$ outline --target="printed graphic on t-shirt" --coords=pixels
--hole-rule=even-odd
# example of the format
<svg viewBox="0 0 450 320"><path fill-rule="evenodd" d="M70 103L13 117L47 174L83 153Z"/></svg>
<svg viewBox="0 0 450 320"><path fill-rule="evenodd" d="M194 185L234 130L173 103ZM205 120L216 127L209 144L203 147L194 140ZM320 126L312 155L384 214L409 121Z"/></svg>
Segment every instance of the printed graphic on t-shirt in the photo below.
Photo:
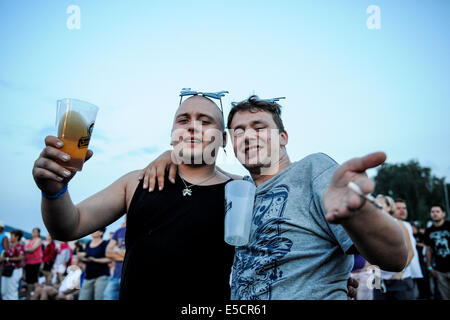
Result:
<svg viewBox="0 0 450 320"><path fill-rule="evenodd" d="M290 239L283 237L280 229L280 225L289 219L283 217L289 193L289 187L285 185L280 185L271 189L271 192L256 197L256 205L253 212L253 222L251 238L248 245L241 248L237 248L233 268L232 283L232 299L242 299L246 300L257 299L270 299L272 286L283 279L283 272L278 266L278 261L290 252L293 243Z"/></svg>
<svg viewBox="0 0 450 320"><path fill-rule="evenodd" d="M434 241L435 247L435 254L441 257L444 258L448 255L450 255L450 251L448 243L448 239L450 238L450 232L447 230L441 230L439 231L435 231L430 233L430 239Z"/></svg>

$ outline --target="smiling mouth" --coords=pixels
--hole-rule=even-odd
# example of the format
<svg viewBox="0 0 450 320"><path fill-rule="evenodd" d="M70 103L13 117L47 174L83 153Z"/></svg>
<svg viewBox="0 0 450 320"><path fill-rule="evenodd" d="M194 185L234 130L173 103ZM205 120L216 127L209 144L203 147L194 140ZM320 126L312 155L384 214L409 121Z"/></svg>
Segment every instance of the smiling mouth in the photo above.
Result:
<svg viewBox="0 0 450 320"><path fill-rule="evenodd" d="M245 147L244 152L246 153L254 151L257 151L261 149L261 147L259 146L253 146L251 147Z"/></svg>
<svg viewBox="0 0 450 320"><path fill-rule="evenodd" d="M187 139L184 139L183 142L188 143L202 143L202 140L200 139L196 139L191 138Z"/></svg>

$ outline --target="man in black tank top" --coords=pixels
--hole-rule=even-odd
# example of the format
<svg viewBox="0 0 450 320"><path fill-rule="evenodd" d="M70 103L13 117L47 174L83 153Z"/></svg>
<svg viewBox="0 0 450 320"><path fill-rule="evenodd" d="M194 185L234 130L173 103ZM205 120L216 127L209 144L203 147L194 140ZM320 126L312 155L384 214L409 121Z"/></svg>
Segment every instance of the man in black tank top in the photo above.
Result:
<svg viewBox="0 0 450 320"><path fill-rule="evenodd" d="M65 169L58 162L64 161L64 153L60 150L62 141L50 135L45 139L46 147L36 161L33 170L33 175L37 185L42 191L42 215L48 231L55 239L67 241L81 238L100 228L108 225L127 212L126 251L121 278L120 299L198 302L221 302L230 298L229 278L235 249L224 242L224 188L230 177L217 170L215 164L218 149L226 145L226 136L223 115L217 105L204 95L194 95L183 102L177 110L173 124L171 145L179 165L176 181L160 191L149 193L138 180L140 170L128 173L106 188L74 206L67 189L67 184L74 176L75 172L65 175ZM89 149L86 160L93 155Z"/></svg>

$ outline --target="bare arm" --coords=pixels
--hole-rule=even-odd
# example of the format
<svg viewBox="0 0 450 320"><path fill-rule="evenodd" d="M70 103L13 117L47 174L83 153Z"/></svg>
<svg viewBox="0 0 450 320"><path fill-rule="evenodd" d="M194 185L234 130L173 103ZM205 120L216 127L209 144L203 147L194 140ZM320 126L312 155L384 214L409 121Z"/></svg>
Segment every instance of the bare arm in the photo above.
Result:
<svg viewBox="0 0 450 320"><path fill-rule="evenodd" d="M42 241L41 239L38 239L33 245L31 248L27 249L25 249L26 254L27 253L31 253L35 251L40 245L41 247Z"/></svg>
<svg viewBox="0 0 450 320"><path fill-rule="evenodd" d="M131 172L117 180L108 187L83 201L76 206L72 201L68 190L61 197L54 199L48 199L42 196L41 208L43 220L46 227L50 234L56 239L64 241L68 241L81 238L99 229L112 223L125 213L127 209L127 181L137 181L137 172ZM36 161L33 168L33 176L38 187L45 193L49 195L54 195L64 188L73 177L75 172L64 174L67 170L58 164L55 160L62 160L66 154L59 150L63 141L49 135L45 140L46 146L39 157ZM92 152L88 154L87 159L92 156Z"/></svg>
<svg viewBox="0 0 450 320"><path fill-rule="evenodd" d="M4 251L10 250L9 249L9 242L7 238L5 237L4 237L2 242L3 242Z"/></svg>
<svg viewBox="0 0 450 320"><path fill-rule="evenodd" d="M365 200L347 186L351 180L358 185L365 194L371 193L374 189L375 183L365 175L365 170L379 165L385 161L386 157L384 153L379 152L370 154L365 157L352 159L342 164L335 172L329 187L323 197L323 202L327 215L327 221L341 224L344 228L363 257L372 264L374 264L387 271L400 271L404 269L408 256L408 249L406 240L402 229L395 219L385 212L380 210L371 203Z"/></svg>
<svg viewBox="0 0 450 320"><path fill-rule="evenodd" d="M403 231L406 241L408 249L408 256L405 268L410 264L414 256L414 249L412 246L412 244L409 232L403 222L398 221Z"/></svg>
<svg viewBox="0 0 450 320"><path fill-rule="evenodd" d="M114 261L123 261L124 257L125 250L120 250L116 252L117 247L118 249L117 241L113 239L111 239L108 244L106 251L106 256Z"/></svg>

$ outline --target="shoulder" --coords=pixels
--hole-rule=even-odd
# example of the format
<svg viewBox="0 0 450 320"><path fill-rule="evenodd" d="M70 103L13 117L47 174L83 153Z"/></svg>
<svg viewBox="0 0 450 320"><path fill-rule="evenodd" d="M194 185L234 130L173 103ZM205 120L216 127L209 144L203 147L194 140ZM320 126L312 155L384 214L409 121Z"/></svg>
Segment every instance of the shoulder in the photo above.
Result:
<svg viewBox="0 0 450 320"><path fill-rule="evenodd" d="M293 164L295 169L305 172L307 172L311 179L314 180L325 172L330 170L332 173L338 167L338 163L333 159L329 156L323 153L315 153L309 155L298 161Z"/></svg>

